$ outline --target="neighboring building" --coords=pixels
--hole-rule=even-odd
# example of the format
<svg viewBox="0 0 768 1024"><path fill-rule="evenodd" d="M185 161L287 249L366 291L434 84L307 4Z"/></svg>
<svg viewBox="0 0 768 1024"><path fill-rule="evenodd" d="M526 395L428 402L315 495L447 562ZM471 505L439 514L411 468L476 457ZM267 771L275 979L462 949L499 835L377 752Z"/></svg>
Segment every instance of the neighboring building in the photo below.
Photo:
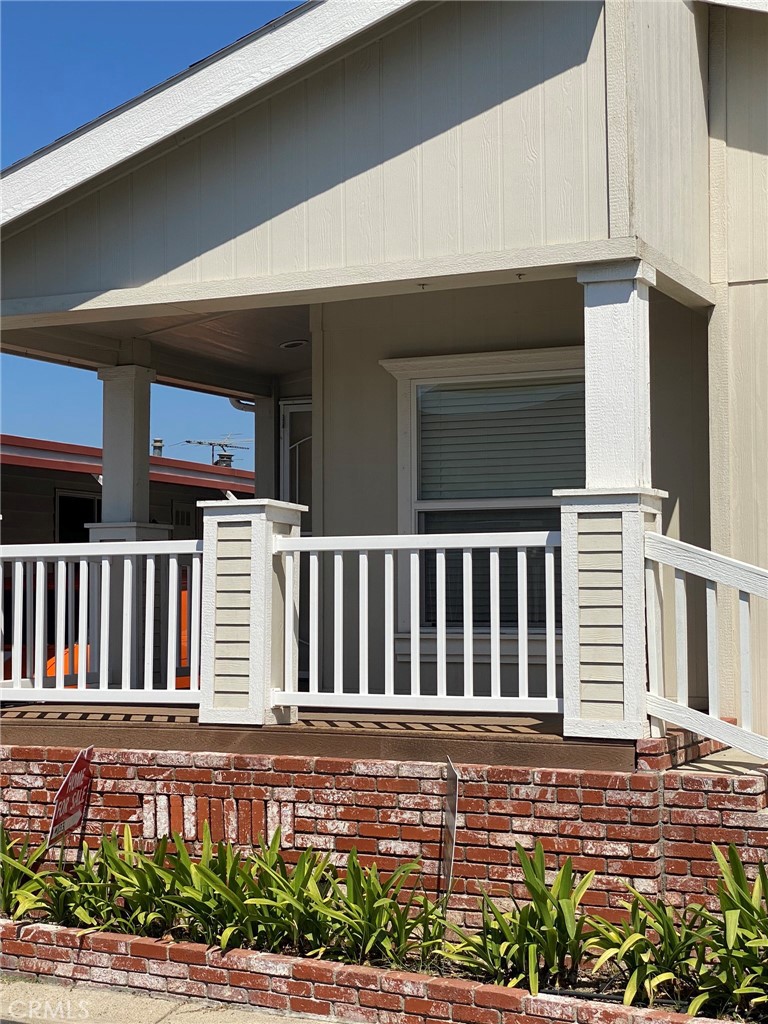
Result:
<svg viewBox="0 0 768 1024"><path fill-rule="evenodd" d="M97 448L5 434L0 436L2 540L4 544L82 543L88 540L87 524L101 520L101 450ZM149 487L150 522L169 525L173 539L184 540L202 536L202 517L196 503L202 500L218 500L230 493L241 499L254 494L253 474L239 469L155 456L150 458Z"/></svg>
<svg viewBox="0 0 768 1024"><path fill-rule="evenodd" d="M299 512L278 503L208 508L203 558L201 692L201 717L222 723L281 721L294 706L554 715L565 736L632 742L663 720L768 754L768 571L768 407L768 12L752 2L409 2L405 0L329 0L301 8L14 166L4 175L3 320L6 351L96 370L104 383L105 442L102 516L112 539L143 543L153 535L146 492L150 383L155 380L227 395L255 413L259 497L305 501L312 511L298 540ZM133 698L139 664L126 643L122 663L101 665L102 690L76 694L97 701L114 686ZM47 685L39 674L22 681L19 655L14 693ZM141 609L124 617L133 643L141 627ZM308 690L297 691L298 633L302 660Z"/></svg>

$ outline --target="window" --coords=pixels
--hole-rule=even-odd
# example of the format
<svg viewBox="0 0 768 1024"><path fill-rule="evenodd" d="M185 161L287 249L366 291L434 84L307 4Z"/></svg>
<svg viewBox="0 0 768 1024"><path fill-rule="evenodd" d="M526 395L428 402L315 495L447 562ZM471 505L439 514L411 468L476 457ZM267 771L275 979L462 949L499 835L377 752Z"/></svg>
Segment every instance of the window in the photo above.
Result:
<svg viewBox="0 0 768 1024"><path fill-rule="evenodd" d="M553 489L584 487L585 469L584 389L581 348L389 361L383 365L399 379L400 441L400 532L445 533L559 530L560 502L552 496ZM545 617L543 552L531 550L528 557L528 611L530 628L544 627ZM475 627L482 629L489 627L489 555L478 551L473 555L473 610ZM515 553L501 553L501 626L514 630L517 624L517 569ZM446 609L448 626L462 626L463 607L461 552L446 553ZM435 626L435 555L424 558L424 626ZM556 591L559 595L559 551L556 564Z"/></svg>
<svg viewBox="0 0 768 1024"><path fill-rule="evenodd" d="M101 517L101 496L80 492L70 492L56 491L56 509L55 538L58 543L84 543L89 541L89 533L85 524L99 522Z"/></svg>

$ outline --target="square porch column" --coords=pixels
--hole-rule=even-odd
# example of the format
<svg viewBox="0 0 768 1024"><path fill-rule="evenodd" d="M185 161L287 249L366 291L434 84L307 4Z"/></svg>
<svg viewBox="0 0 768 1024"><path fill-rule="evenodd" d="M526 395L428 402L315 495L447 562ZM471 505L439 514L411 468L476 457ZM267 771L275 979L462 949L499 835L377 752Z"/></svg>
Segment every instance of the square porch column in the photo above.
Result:
<svg viewBox="0 0 768 1024"><path fill-rule="evenodd" d="M170 524L149 524L150 387L157 377L154 370L143 366L125 365L99 369L98 376L103 383L102 523L89 526L91 541L122 540L131 541L167 539L170 533Z"/></svg>
<svg viewBox="0 0 768 1024"><path fill-rule="evenodd" d="M644 531L659 528L661 492L653 489L651 472L649 288L655 285L655 270L640 260L584 268L577 276L584 289L586 456L585 488L554 492L563 499L562 512L563 668L564 735L634 739L649 734L645 700L647 674L644 575Z"/></svg>

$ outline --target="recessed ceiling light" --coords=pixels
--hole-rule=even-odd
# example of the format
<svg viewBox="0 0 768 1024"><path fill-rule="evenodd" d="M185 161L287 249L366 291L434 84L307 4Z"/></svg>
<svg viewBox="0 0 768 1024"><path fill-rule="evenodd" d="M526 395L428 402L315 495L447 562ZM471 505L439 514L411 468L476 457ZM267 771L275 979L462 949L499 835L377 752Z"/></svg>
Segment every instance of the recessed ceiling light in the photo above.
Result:
<svg viewBox="0 0 768 1024"><path fill-rule="evenodd" d="M309 343L307 339L294 339L283 342L279 346L281 349L286 350L297 349L305 346Z"/></svg>

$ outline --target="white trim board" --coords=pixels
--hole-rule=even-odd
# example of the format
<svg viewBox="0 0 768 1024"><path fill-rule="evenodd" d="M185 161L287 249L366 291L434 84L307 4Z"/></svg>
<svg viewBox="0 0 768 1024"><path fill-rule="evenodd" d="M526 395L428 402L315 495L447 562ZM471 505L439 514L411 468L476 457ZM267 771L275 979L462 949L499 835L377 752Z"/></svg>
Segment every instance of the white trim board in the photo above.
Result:
<svg viewBox="0 0 768 1024"><path fill-rule="evenodd" d="M581 265L644 258L657 268L657 289L692 309L715 305L715 289L659 256L654 257L642 240L633 237L550 245L488 253L465 254L323 270L300 271L272 276L180 284L150 284L108 291L10 298L0 301L3 325L6 330L126 320L135 317L221 312L414 293L427 287L436 290L572 278Z"/></svg>
<svg viewBox="0 0 768 1024"><path fill-rule="evenodd" d="M209 115L305 64L410 5L412 0L324 0L306 5L196 65L8 169L4 176L2 221L5 225L174 135L187 130Z"/></svg>

